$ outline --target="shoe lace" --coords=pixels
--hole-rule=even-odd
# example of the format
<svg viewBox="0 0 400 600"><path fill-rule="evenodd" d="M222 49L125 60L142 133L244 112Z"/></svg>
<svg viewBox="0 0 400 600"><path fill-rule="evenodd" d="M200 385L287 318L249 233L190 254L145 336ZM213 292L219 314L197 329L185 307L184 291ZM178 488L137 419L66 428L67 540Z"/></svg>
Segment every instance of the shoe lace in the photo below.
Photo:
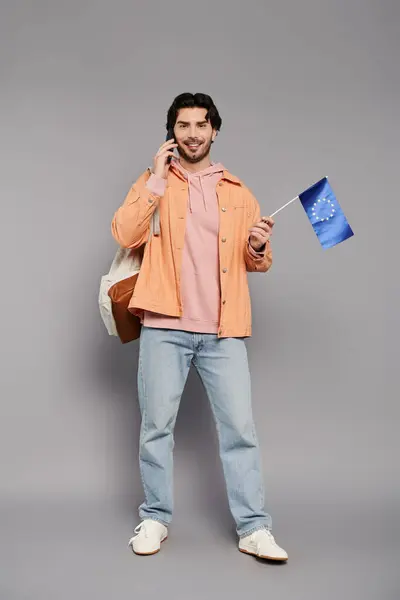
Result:
<svg viewBox="0 0 400 600"><path fill-rule="evenodd" d="M270 530L266 529L261 529L263 530L257 530L257 531L253 533L253 541L256 541L254 542L259 543L259 539L258 539L260 532L264 533L265 534L270 538L270 542L274 545L277 546L277 544L273 535Z"/></svg>
<svg viewBox="0 0 400 600"><path fill-rule="evenodd" d="M143 532L143 536L147 538L148 536L148 531L146 527L146 524L143 520L134 530L134 536L132 536L128 543L128 546L132 543L135 538L138 535L142 532Z"/></svg>

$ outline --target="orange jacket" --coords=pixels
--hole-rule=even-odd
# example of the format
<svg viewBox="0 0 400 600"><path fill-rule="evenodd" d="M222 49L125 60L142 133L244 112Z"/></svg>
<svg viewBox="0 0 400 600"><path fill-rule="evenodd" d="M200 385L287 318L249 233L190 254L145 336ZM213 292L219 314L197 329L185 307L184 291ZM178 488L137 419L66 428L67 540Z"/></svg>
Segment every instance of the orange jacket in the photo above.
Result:
<svg viewBox="0 0 400 600"><path fill-rule="evenodd" d="M180 173L169 170L165 195L161 197L152 194L145 186L151 172L148 168L131 187L123 203L114 214L111 227L113 237L123 248L138 248L146 244L141 268L129 306L132 312L141 318L144 310L177 317L182 316L182 303L180 295L180 274L184 241L188 193L188 183ZM272 264L272 251L268 240L264 256L253 256L248 249L249 228L260 219L260 208L256 199L247 187L236 177L226 170L217 186L218 203L220 208L219 245L221 299L218 337L250 337L252 332L251 303L246 271L266 272ZM159 206L160 234L153 234L149 241L150 221L157 206Z"/></svg>

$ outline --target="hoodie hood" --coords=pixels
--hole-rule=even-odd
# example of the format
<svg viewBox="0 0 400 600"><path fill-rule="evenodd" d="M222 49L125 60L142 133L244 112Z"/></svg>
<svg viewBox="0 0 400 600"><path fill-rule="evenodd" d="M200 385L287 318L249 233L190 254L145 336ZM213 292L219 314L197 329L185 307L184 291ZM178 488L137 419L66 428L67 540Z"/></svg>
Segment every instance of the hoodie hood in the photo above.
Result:
<svg viewBox="0 0 400 600"><path fill-rule="evenodd" d="M207 211L207 199L209 195L206 190L211 186L215 189L216 180L215 175L218 174L223 173L225 169L222 163L212 163L209 167L197 172L190 172L185 169L175 157L171 162L171 169L176 172L179 172L188 182L188 192L189 208L190 212L193 212L193 197L196 190L201 193L203 201L204 210Z"/></svg>

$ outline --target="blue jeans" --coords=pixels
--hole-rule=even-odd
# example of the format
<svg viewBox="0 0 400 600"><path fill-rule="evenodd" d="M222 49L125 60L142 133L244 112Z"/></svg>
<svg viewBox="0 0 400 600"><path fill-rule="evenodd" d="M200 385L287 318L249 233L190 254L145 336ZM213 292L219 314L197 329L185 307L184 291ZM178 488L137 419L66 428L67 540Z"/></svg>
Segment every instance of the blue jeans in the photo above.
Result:
<svg viewBox="0 0 400 600"><path fill-rule="evenodd" d="M220 459L222 463L230 510L236 524L236 532L241 538L258 529L273 527L271 516L264 511L264 493L259 448L251 409L251 382L244 338L218 338L216 334L204 334L142 326L140 341L138 376L138 386L141 421L139 458L145 500L138 509L140 518L158 520L167 526L171 522L173 507L173 463L174 429L180 401L192 362L201 379L210 402L218 434Z"/></svg>

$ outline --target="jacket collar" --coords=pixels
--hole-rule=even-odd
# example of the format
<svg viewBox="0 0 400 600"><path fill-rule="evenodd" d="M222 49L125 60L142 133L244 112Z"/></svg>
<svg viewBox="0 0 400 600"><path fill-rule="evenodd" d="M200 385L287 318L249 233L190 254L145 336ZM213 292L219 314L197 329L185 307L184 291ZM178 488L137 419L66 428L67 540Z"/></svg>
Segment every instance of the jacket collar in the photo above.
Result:
<svg viewBox="0 0 400 600"><path fill-rule="evenodd" d="M237 184L241 186L243 185L241 180L237 177L229 172L229 171L225 169L224 172L223 179L225 179L233 183Z"/></svg>

